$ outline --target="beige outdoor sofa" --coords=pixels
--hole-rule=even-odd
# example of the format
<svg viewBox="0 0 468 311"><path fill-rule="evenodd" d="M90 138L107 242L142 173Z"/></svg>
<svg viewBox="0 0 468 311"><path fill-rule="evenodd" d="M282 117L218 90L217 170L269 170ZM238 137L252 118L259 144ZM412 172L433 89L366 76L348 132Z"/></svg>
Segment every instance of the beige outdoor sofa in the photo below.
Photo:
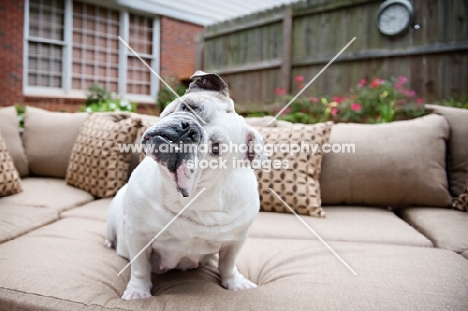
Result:
<svg viewBox="0 0 468 311"><path fill-rule="evenodd" d="M468 171L468 111L452 109L437 109L445 116L433 115L416 120L380 125L338 124L332 128L330 142L354 143L357 151L352 154L325 154L322 164L321 191L326 218L302 216L305 221L358 275L353 274L323 243L292 214L268 212L260 212L250 231L249 238L241 254L238 264L240 271L258 285L258 289L234 292L221 288L215 259L206 267L186 272L171 271L161 276L153 275L153 297L146 300L124 301L120 298L129 279L130 270L116 275L129 262L104 246L107 211L111 198L97 199L87 192L66 184L65 177L71 149L87 114L59 114L28 108L22 139L13 107L0 109L0 130L21 176L22 193L0 198L0 310L9 310L259 310L468 310L468 213L450 209L451 197L463 191ZM141 116L148 122L156 122L156 117Z"/></svg>

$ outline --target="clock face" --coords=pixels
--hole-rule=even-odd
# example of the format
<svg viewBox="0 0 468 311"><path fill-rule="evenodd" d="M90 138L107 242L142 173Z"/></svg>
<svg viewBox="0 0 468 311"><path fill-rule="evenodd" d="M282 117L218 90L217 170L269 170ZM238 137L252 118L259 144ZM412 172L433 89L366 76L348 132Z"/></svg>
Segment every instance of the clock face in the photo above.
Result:
<svg viewBox="0 0 468 311"><path fill-rule="evenodd" d="M383 34L391 36L399 35L409 28L411 24L413 16L413 10L411 5L408 1L402 0L388 0L382 4L378 14L377 25L379 29Z"/></svg>
<svg viewBox="0 0 468 311"><path fill-rule="evenodd" d="M390 34L388 35L393 35L397 34L406 29L409 23L410 17L408 10L404 6L399 4L395 4L386 8L380 15L379 22L379 27L383 33Z"/></svg>

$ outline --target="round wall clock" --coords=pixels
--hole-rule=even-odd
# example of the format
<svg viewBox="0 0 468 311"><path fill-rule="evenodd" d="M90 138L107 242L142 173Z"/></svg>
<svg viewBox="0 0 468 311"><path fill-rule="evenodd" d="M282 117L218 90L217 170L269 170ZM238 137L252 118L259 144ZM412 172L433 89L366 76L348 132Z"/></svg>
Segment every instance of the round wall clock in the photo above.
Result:
<svg viewBox="0 0 468 311"><path fill-rule="evenodd" d="M411 26L413 22L414 18L414 9L410 1L406 0L388 0L381 4L377 14L377 26L380 32L385 35L390 36L397 36L402 34L406 32Z"/></svg>

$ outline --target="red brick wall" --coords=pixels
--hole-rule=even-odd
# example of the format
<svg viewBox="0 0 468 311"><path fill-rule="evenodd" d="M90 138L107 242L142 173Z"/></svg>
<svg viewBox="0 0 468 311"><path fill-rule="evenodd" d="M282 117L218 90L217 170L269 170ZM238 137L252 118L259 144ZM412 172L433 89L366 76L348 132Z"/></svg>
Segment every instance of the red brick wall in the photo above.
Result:
<svg viewBox="0 0 468 311"><path fill-rule="evenodd" d="M10 105L14 103L22 103L24 99L22 89L23 77L23 40L24 18L24 0L2 0L0 3L0 105Z"/></svg>
<svg viewBox="0 0 468 311"><path fill-rule="evenodd" d="M168 17L162 16L160 21L161 25L161 43L160 56L161 60L160 67L160 74L162 78L173 77L179 79L189 78L195 71L202 68L195 68L196 49L195 36L203 32L203 26L196 25L173 19Z"/></svg>

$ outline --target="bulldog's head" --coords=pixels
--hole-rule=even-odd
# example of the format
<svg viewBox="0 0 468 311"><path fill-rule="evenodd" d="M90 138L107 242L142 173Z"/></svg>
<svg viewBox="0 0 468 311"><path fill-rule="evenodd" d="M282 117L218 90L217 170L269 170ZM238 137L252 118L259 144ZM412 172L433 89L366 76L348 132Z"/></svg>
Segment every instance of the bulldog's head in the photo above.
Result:
<svg viewBox="0 0 468 311"><path fill-rule="evenodd" d="M232 159L251 161L262 161L266 158L262 148L246 148L227 150L226 145L263 145L262 139L257 131L247 126L244 119L235 113L233 100L230 99L227 85L218 75L198 71L190 78L193 80L184 96L178 98L168 105L161 115L160 121L146 131L142 138L142 143L147 146L146 150L153 150L146 154L153 158L174 180L176 189L185 197L189 196L199 181L202 175L211 175L213 180L234 168ZM202 161L224 161L222 166L214 165L206 167L196 164Z"/></svg>

